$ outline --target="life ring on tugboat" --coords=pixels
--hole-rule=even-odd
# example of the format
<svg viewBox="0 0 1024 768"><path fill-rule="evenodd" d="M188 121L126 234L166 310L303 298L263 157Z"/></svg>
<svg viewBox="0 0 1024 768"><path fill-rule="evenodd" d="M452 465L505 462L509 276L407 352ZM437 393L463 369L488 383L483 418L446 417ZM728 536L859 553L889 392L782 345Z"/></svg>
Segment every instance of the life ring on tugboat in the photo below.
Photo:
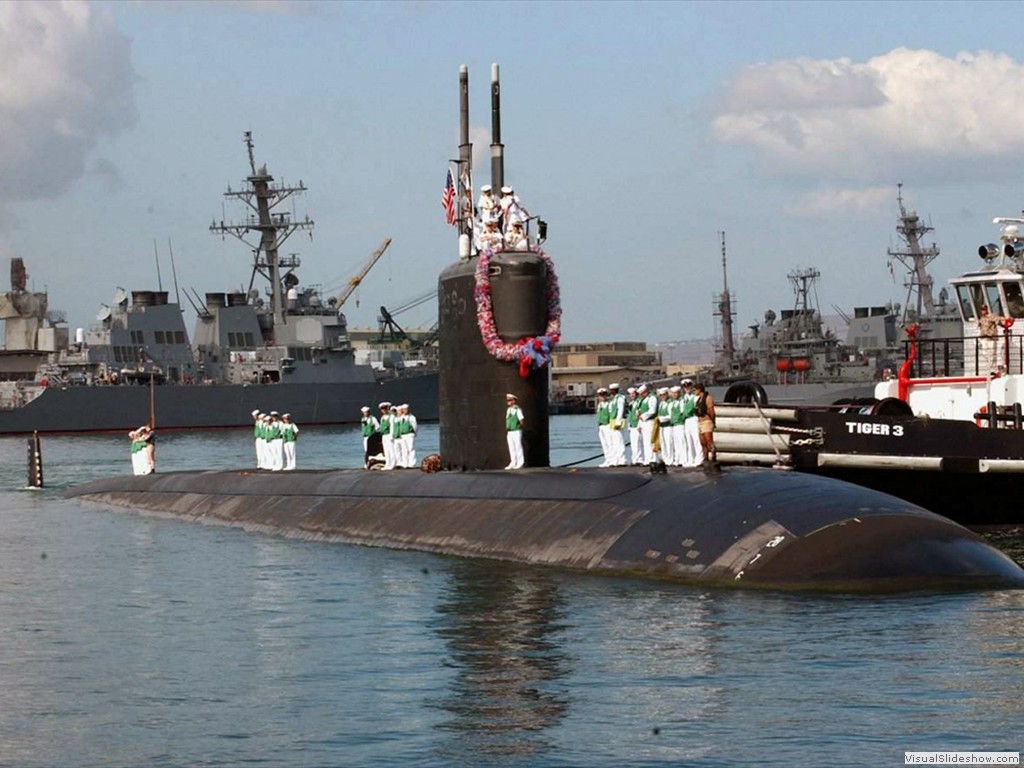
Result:
<svg viewBox="0 0 1024 768"><path fill-rule="evenodd" d="M980 428L987 426L987 418L976 418L975 421L976 426ZM987 405L981 405L978 410L977 416L981 417L987 415L988 412Z"/></svg>
<svg viewBox="0 0 1024 768"><path fill-rule="evenodd" d="M731 404L736 403L748 404L755 403L762 408L768 406L768 397L762 385L755 381L745 381L732 384L726 391L723 402Z"/></svg>

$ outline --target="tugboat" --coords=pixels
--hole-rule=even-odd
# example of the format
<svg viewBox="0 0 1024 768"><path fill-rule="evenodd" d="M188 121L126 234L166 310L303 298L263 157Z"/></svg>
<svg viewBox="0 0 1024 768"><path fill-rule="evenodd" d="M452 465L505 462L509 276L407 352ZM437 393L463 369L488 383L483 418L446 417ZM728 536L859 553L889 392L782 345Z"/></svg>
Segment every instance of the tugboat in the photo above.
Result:
<svg viewBox="0 0 1024 768"><path fill-rule="evenodd" d="M720 406L719 459L724 463L770 464L846 480L898 496L969 526L1024 524L1019 502L1024 487L1024 334L1016 323L1024 318L1024 218L995 218L994 223L1000 226L1000 242L982 245L978 250L984 266L951 279L962 331L958 337L921 338L914 323L906 328L905 359L894 375L876 385L872 400L831 408L812 407L782 408L764 407L765 399L743 406Z"/></svg>
<svg viewBox="0 0 1024 768"><path fill-rule="evenodd" d="M215 234L235 236L252 249L253 263L247 291L214 292L188 299L199 316L191 348L178 302L170 302L167 291L117 291L111 306L101 305L96 328L76 335L76 342L44 356L31 380L11 381L0 387L0 434L127 430L148 422L166 430L250 426L253 410L289 412L296 422L309 425L359 422L361 406L384 401L409 404L420 420L436 420L438 412L437 371L377 372L370 364L357 364L342 310L344 300L390 244L386 238L342 296L325 298L319 285L302 287L296 272L301 263L297 255L279 256L279 248L293 232L313 229L312 219L295 220L278 205L307 188L276 184L264 165L257 168L251 132L244 133L251 171L241 190L227 190L225 197L245 203L250 213L241 223L214 221L209 229ZM32 315L6 327L20 332L41 325L47 302L25 299L23 274L3 303Z"/></svg>

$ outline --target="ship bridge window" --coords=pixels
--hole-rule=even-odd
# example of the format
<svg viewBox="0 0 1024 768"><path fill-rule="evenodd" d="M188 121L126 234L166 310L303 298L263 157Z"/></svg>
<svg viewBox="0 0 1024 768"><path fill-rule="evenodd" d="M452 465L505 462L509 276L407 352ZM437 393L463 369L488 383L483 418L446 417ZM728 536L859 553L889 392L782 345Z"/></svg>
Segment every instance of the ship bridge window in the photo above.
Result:
<svg viewBox="0 0 1024 768"><path fill-rule="evenodd" d="M998 284L994 283L987 283L985 286L985 291L988 301L988 306L991 313L998 315L1004 315L1005 313L1000 293Z"/></svg>
<svg viewBox="0 0 1024 768"><path fill-rule="evenodd" d="M255 346L254 338L253 333L249 332L244 332L245 347L251 348Z"/></svg>
<svg viewBox="0 0 1024 768"><path fill-rule="evenodd" d="M179 344L184 344L186 343L184 331L179 330L174 332L174 343Z"/></svg>
<svg viewBox="0 0 1024 768"><path fill-rule="evenodd" d="M140 330L134 330L130 332L130 336L132 344L138 344L140 345L145 343L144 338L144 332Z"/></svg>
<svg viewBox="0 0 1024 768"><path fill-rule="evenodd" d="M235 332L228 332L228 346L233 348L239 346L237 342L237 337Z"/></svg>
<svg viewBox="0 0 1024 768"><path fill-rule="evenodd" d="M961 309L962 316L965 321L973 320L975 316L974 310L971 301L968 286L962 285L958 285L956 288L958 301Z"/></svg>
<svg viewBox="0 0 1024 768"><path fill-rule="evenodd" d="M162 331L154 331L155 339L155 343L158 345L165 345L165 333Z"/></svg>
<svg viewBox="0 0 1024 768"><path fill-rule="evenodd" d="M1024 318L1024 296L1022 296L1021 284L1018 282L1008 282L1003 284L1003 290L1005 295L1008 314L1014 318Z"/></svg>

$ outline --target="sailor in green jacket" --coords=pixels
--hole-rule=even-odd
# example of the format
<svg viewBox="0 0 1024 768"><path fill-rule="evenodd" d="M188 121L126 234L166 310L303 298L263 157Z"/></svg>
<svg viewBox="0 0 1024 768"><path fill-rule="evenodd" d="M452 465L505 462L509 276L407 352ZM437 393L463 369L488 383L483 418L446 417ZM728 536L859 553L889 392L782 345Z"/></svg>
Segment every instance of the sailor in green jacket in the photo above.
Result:
<svg viewBox="0 0 1024 768"><path fill-rule="evenodd" d="M691 379L683 379L682 384L683 393L682 397L683 405L682 413L684 421L683 431L685 440L684 457L684 466L691 467L699 467L703 460L703 454L700 444L698 425L699 420L695 412L697 398L693 388L693 383Z"/></svg>
<svg viewBox="0 0 1024 768"><path fill-rule="evenodd" d="M270 420L267 431L267 436L269 467L272 471L278 471L282 470L284 466L283 433L281 427L280 414L276 411L272 411L270 415Z"/></svg>
<svg viewBox="0 0 1024 768"><path fill-rule="evenodd" d="M517 402L517 397L509 392L506 396L506 404L505 425L507 433L507 441L510 457L510 462L504 469L519 469L523 467L525 462L524 457L522 431L522 427L524 420L523 413Z"/></svg>
<svg viewBox="0 0 1024 768"><path fill-rule="evenodd" d="M671 466L684 466L685 448L685 438L682 407L683 403L681 397L682 390L681 386L676 385L669 388L669 409L672 444L672 457Z"/></svg>
<svg viewBox="0 0 1024 768"><path fill-rule="evenodd" d="M363 439L363 452L365 456L368 446L368 440L371 435L379 431L379 423L376 417L372 415L368 406L361 407L361 431Z"/></svg>
<svg viewBox="0 0 1024 768"><path fill-rule="evenodd" d="M399 429L401 446L402 462L401 466L408 468L414 468L416 464L415 437L418 424L415 415L411 414L408 404L400 404L399 409L400 425Z"/></svg>
<svg viewBox="0 0 1024 768"><path fill-rule="evenodd" d="M383 469L390 470L394 468L395 464L395 457L392 433L392 420L395 414L391 412L392 404L388 401L384 401L379 404L380 415L379 422L379 430L382 436L382 442L385 459L385 464Z"/></svg>
<svg viewBox="0 0 1024 768"><path fill-rule="evenodd" d="M599 467L608 467L611 463L610 416L608 398L608 390L602 387L597 390L596 417L598 427L599 439L602 450L603 460Z"/></svg>
<svg viewBox="0 0 1024 768"><path fill-rule="evenodd" d="M627 409L626 398L620 391L620 385L612 382L609 386L609 398L608 402L610 431L609 435L610 449L610 466L622 466L626 465L625 444L626 416Z"/></svg>
<svg viewBox="0 0 1024 768"><path fill-rule="evenodd" d="M283 445L284 470L294 470L296 467L296 443L299 430L298 426L291 420L290 414L287 413L282 416L282 422L280 426L282 435Z"/></svg>
<svg viewBox="0 0 1024 768"><path fill-rule="evenodd" d="M262 468L263 462L262 456L261 423L261 414L259 409L252 411L252 417L254 421L254 430L253 434L257 468Z"/></svg>
<svg viewBox="0 0 1024 768"><path fill-rule="evenodd" d="M639 414L640 402L638 398L636 388L630 386L627 390L627 422L629 430L631 464L636 465L644 464L643 439L640 427L640 419Z"/></svg>

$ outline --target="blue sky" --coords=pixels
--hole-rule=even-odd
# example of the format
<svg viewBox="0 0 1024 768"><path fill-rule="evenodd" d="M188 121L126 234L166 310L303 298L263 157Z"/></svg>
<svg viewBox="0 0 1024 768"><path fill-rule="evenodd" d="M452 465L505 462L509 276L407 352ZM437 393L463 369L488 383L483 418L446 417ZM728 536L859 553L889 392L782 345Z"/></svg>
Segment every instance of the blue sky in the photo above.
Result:
<svg viewBox="0 0 1024 768"><path fill-rule="evenodd" d="M51 306L67 310L71 327L87 325L116 288L155 288L154 239L159 244L165 288L170 284L167 240L173 241L179 283L201 292L239 288L248 280L248 254L242 245L209 234L211 218L239 218L240 210L222 207L222 192L248 173L242 132L254 131L257 157L278 178L310 187L297 209L317 221L313 240L297 234L285 250L301 254L303 280L338 292L386 235L395 242L346 307L352 325L375 325L378 305L396 306L435 287L437 275L457 257L453 230L445 226L439 200L447 160L458 155L458 65L468 64L477 184L488 174L490 63L501 65L506 175L530 210L549 221L548 251L563 283L564 339L663 341L711 336L712 294L721 288L718 230L725 230L740 327L793 303L786 272L813 265L823 273L818 292L823 310L903 300L904 289L890 277L885 253L895 237L897 182L910 205L932 222L942 254L932 267L938 284L975 265L977 245L994 238L993 215L1013 215L1024 206L1015 169L1024 144L1024 66L1020 62L1016 3L811 3L98 2L0 4L0 257L22 256L35 289L49 288ZM397 318L406 326L429 325L433 306Z"/></svg>

